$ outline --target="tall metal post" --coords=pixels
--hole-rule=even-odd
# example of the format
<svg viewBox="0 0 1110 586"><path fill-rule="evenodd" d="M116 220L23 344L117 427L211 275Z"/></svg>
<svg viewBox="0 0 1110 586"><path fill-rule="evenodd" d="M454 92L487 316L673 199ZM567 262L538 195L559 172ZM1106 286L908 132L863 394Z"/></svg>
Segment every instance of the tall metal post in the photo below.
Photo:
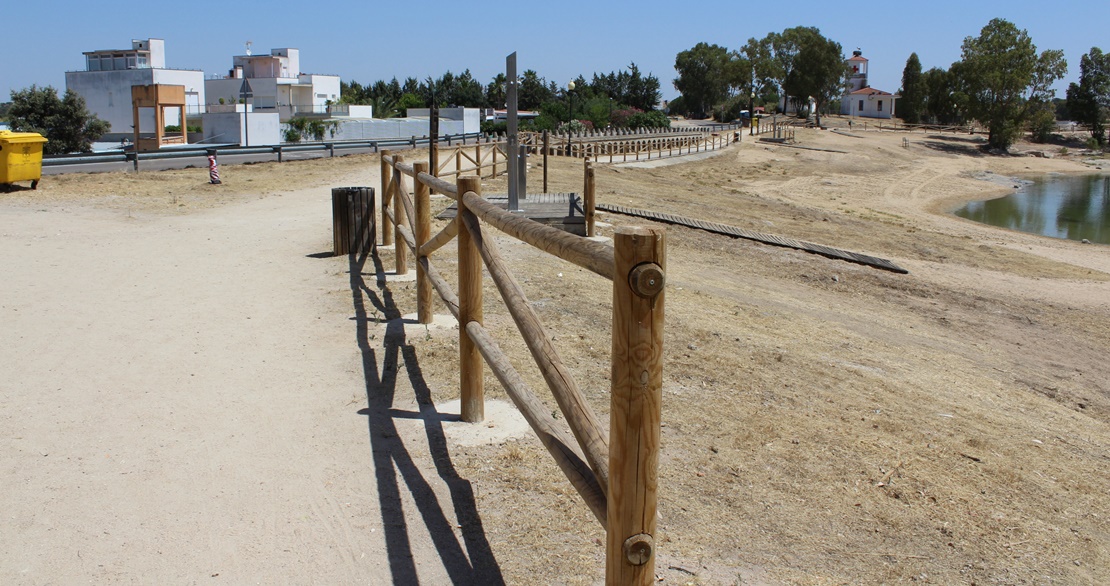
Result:
<svg viewBox="0 0 1110 586"><path fill-rule="evenodd" d="M506 58L506 78L507 82L506 95L508 137L506 150L508 174L508 208L509 212L520 211L519 198L520 171L519 164L518 109L518 86L516 60L516 51Z"/></svg>

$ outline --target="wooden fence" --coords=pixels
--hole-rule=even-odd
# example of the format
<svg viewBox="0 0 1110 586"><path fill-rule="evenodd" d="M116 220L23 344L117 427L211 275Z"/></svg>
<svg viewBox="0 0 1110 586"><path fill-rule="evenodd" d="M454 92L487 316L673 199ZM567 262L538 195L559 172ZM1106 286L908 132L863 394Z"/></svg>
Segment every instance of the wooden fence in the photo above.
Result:
<svg viewBox="0 0 1110 586"><path fill-rule="evenodd" d="M421 324L432 322L433 289L459 323L461 418L469 423L483 420L483 359L606 532L606 583L647 585L654 582L657 468L660 435L665 265L665 231L658 228L617 228L612 246L567 233L503 210L482 197L479 177L457 176L455 184L433 176L428 162L407 163L402 156L382 151L382 234L396 241L396 272L407 273L409 253L415 258L417 277L417 317ZM610 431L607 437L596 415L555 349L524 292L500 256L492 228L613 281ZM483 325L482 278L483 263L561 411L569 429L562 427L519 375ZM433 237L429 199L431 189L456 200L458 212L454 220ZM432 255L453 239L457 240L458 292L454 292L432 263ZM481 154L474 164L481 168Z"/></svg>
<svg viewBox="0 0 1110 586"><path fill-rule="evenodd" d="M648 160L716 150L724 147L739 138L734 132L687 132L679 134L636 135L611 137L607 136L549 136L545 134L528 135L521 141L522 145L529 146L536 152L579 158L587 158L601 162L620 162Z"/></svg>
<svg viewBox="0 0 1110 586"><path fill-rule="evenodd" d="M520 144L529 156L543 156L543 192L548 193L548 156L566 156L601 163L608 163L649 160L717 150L743 138L734 124L730 132L709 132L698 129L648 132L618 131L590 132L579 135L552 135L548 133L521 133ZM499 138L493 139L487 136L485 142L479 140L472 144L463 143L458 145L434 146L430 155L431 174L438 178L455 177L472 173L482 177L494 177L508 170L507 142Z"/></svg>

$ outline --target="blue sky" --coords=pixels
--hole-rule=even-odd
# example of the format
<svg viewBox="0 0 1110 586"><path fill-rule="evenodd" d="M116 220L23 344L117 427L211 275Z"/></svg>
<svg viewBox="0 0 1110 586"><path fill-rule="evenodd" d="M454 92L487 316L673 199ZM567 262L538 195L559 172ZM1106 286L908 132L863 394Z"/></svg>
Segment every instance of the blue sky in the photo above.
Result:
<svg viewBox="0 0 1110 586"><path fill-rule="evenodd" d="M842 44L847 55L858 46L870 60L870 85L888 91L897 91L907 56L916 51L925 69L958 61L963 38L976 35L991 18L1002 17L1027 30L1039 49L1063 49L1070 65L1068 75L1057 87L1061 98L1067 82L1078 79L1080 56L1095 45L1110 51L1110 1L1024 1L816 2L805 0L751 3L710 0L699 2L587 2L583 1L499 3L438 1L381 3L334 0L323 2L161 2L134 3L42 0L37 2L12 0L0 12L0 101L7 101L11 91L35 84L64 88L64 71L83 69L83 50L129 48L131 38L164 38L168 67L224 73L249 39L257 53L280 47L300 48L303 72L340 75L343 79L369 83L379 79L438 76L448 70L458 73L468 68L483 84L504 68L504 56L517 50L519 70L532 69L561 85L579 74L620 70L631 62L660 78L665 99L678 95L673 86L675 54L704 41L738 50L747 39L794 26L816 26L826 36Z"/></svg>

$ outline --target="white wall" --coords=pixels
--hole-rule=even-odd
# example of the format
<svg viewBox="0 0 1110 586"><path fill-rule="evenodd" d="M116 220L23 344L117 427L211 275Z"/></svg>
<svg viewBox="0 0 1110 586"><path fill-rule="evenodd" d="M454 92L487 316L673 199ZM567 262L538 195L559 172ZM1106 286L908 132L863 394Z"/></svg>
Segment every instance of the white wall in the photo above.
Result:
<svg viewBox="0 0 1110 586"><path fill-rule="evenodd" d="M483 113L481 109L475 108L443 108L439 109L440 117L440 134L470 134L480 132ZM409 108L406 113L410 117L426 119L430 117L430 108Z"/></svg>
<svg viewBox="0 0 1110 586"><path fill-rule="evenodd" d="M204 114L202 118L204 130L204 142L211 144L223 144L230 143L245 146L276 145L281 143L279 114L273 113L255 113L229 112L223 113ZM249 123L249 132L245 125Z"/></svg>
<svg viewBox="0 0 1110 586"><path fill-rule="evenodd" d="M846 115L882 119L889 119L894 116L895 96L891 95L869 94L862 95L856 94L842 97L841 106L841 114ZM860 106L862 101L862 109Z"/></svg>
<svg viewBox="0 0 1110 586"><path fill-rule="evenodd" d="M299 76L300 83L312 85L312 104L316 106L324 106L327 101L338 102L340 95L340 76L307 74L303 74Z"/></svg>
<svg viewBox="0 0 1110 586"><path fill-rule="evenodd" d="M185 86L187 94L192 90L196 92L198 102L204 98L204 87L203 72L197 71L162 69L134 69L130 70L86 72L88 71L66 72L66 87L85 98L87 109L112 125L104 140L111 141L133 136L133 121L131 91L132 85L148 85L156 83ZM144 130L153 131L153 114L150 118L141 120L141 126Z"/></svg>

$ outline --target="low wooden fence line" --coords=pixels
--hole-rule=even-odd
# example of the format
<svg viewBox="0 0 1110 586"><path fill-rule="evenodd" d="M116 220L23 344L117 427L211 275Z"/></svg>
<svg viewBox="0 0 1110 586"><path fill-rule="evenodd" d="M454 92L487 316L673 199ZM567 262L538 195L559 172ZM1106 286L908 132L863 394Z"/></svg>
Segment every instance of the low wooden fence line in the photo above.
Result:
<svg viewBox="0 0 1110 586"><path fill-rule="evenodd" d="M482 360L487 364L607 533L607 583L647 585L654 581L654 538L657 502L656 492L661 392L665 234L659 229L619 228L611 246L582 238L510 213L482 198L479 177L457 177L455 186L431 176L428 163L405 164L403 157L382 151L383 222L394 231L397 244L405 246L416 258L418 318L422 324L431 321L431 297L425 294L434 289L460 324L460 389L463 421L482 420ZM487 236L487 225L547 252L610 279L613 283L613 336L611 378L610 432L608 436L557 351L522 289L501 258L494 240ZM483 262L560 409L570 433L559 424L529 388L482 325L481 275ZM428 192L433 188L457 201L456 227L431 237ZM458 294L436 271L427 252L437 250L454 237L458 245ZM407 268L403 257L398 253L398 273ZM411 200L406 177L414 179Z"/></svg>
<svg viewBox="0 0 1110 586"><path fill-rule="evenodd" d="M656 159L711 151L723 148L740 139L736 133L710 133L688 132L683 134L624 138L597 137L579 138L566 136L555 137L555 141L537 141L533 139L522 143L534 152L576 158L586 158L599 162L623 162Z"/></svg>
<svg viewBox="0 0 1110 586"><path fill-rule="evenodd" d="M478 143L472 146L461 146L444 148L436 146L437 158L443 158L432 174L439 178L472 174L485 177L484 170L490 169L489 177L497 177L499 165L503 173L508 171L508 158L505 151L506 142L499 142ZM464 161L472 166L463 167ZM452 164L454 168L448 171ZM499 154L501 158L500 163L498 159Z"/></svg>
<svg viewBox="0 0 1110 586"><path fill-rule="evenodd" d="M909 271L896 265L889 260L817 244L769 234L752 231L733 226L682 217L675 215L614 205L603 204L597 206L599 210L674 224L773 245L796 249L817 254L839 260L843 260L901 274L908 274Z"/></svg>

